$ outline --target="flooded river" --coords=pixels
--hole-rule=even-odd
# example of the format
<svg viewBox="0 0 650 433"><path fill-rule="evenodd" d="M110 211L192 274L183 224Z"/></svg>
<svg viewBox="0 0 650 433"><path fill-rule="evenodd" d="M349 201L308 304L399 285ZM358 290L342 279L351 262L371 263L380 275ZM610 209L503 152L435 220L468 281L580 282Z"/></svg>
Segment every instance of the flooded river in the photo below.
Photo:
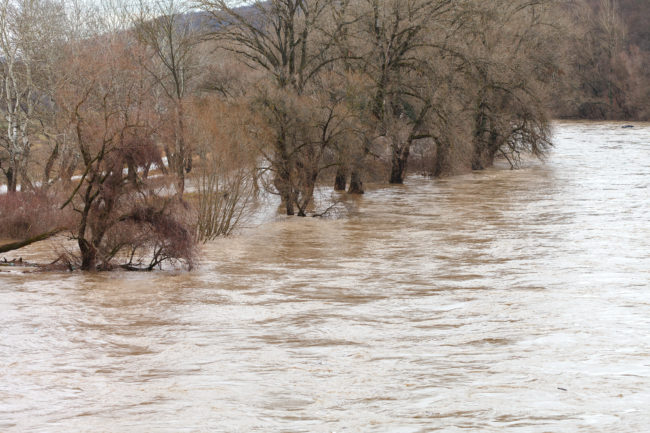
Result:
<svg viewBox="0 0 650 433"><path fill-rule="evenodd" d="M623 130L620 124L561 123L556 126L556 147L545 164L535 163L519 171L494 170L435 181L414 177L405 186L373 189L358 201L352 215L337 220L299 219L272 221L240 236L208 245L201 268L190 273L30 274L0 272L0 432L450 432L641 432L650 426L650 124ZM28 258L38 250L20 252Z"/></svg>

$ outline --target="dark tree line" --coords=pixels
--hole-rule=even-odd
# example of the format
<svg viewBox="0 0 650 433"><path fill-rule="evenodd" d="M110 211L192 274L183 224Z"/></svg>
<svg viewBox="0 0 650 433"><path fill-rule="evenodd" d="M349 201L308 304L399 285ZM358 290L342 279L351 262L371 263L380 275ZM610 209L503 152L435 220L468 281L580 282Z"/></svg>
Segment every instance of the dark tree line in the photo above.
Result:
<svg viewBox="0 0 650 433"><path fill-rule="evenodd" d="M645 120L650 119L650 25L650 2L643 0L580 0L569 10L573 17L573 25L567 41L567 66L557 89L554 108L555 114L561 117L584 118L592 119Z"/></svg>

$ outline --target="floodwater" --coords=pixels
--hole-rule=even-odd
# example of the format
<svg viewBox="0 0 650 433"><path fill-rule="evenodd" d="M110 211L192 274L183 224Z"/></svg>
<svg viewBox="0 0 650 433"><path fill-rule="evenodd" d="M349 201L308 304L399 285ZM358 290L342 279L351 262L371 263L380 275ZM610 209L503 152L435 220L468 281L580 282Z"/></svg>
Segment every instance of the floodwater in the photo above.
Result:
<svg viewBox="0 0 650 433"><path fill-rule="evenodd" d="M544 164L536 163L518 171L496 169L438 181L414 177L405 186L373 189L357 201L353 215L339 219L279 219L207 247L201 268L190 273L28 274L0 272L0 432L503 432L642 432L650 427L650 124L622 130L621 124L561 123L556 128L556 148ZM27 259L40 252L27 249Z"/></svg>

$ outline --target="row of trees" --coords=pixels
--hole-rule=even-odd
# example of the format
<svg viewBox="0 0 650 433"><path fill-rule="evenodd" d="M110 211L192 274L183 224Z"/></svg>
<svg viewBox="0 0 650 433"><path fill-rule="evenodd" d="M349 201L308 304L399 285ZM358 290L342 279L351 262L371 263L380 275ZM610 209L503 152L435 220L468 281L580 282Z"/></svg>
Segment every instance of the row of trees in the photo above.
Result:
<svg viewBox="0 0 650 433"><path fill-rule="evenodd" d="M263 117L268 137L260 137L261 148L275 191L281 195L287 214L305 215L312 203L314 188L321 174L335 171L335 189L345 189L349 177L349 192L363 193L362 178L378 174L391 183L403 183L413 154L427 173L438 177L468 168L481 169L491 165L497 156L503 156L515 166L522 151L542 155L550 145L546 97L563 62L559 42L566 27L561 26L562 5L556 0L530 1L374 0L318 1L280 0L254 2L245 8L232 8L226 0L200 0L199 5L215 26L208 36L248 68L257 85L228 99L248 98L255 113Z"/></svg>
<svg viewBox="0 0 650 433"><path fill-rule="evenodd" d="M107 269L117 265L130 269L152 269L167 261L193 262L196 243L231 233L262 193L278 194L285 214L304 216L319 213L314 199L318 187L333 182L334 189L360 195L366 179L403 183L410 168L435 177L489 166L500 156L516 168L523 152L542 157L550 145L549 98L568 66L564 41L571 27L566 2L556 0L274 0L250 2L242 8L223 0L198 0L192 3L166 0L136 3L102 2L96 7L62 0L5 0L0 11L1 108L5 119L0 145L0 165L9 193L0 202L0 237L27 238L18 245L63 231L76 241L78 251L61 255L66 263L86 269ZM48 225L27 210L36 202Z"/></svg>

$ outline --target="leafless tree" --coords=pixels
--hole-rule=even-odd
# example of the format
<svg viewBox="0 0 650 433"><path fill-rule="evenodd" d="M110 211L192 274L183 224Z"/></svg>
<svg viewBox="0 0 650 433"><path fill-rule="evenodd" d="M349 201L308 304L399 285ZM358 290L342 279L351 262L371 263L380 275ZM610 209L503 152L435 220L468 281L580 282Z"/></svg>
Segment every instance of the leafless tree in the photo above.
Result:
<svg viewBox="0 0 650 433"><path fill-rule="evenodd" d="M524 0L506 1L497 0L489 3L476 1L467 3L465 30L456 49L461 55L463 62L460 71L464 73L466 91L463 95L473 119L472 138L474 148L471 165L473 169L482 169L492 164L496 156L505 157L513 167L517 166L521 152L542 156L551 145L550 121L546 96L550 91L554 78L561 69L562 54L559 48L562 28L554 13L560 11L556 7L558 2L551 0L529 2Z"/></svg>
<svg viewBox="0 0 650 433"><path fill-rule="evenodd" d="M57 105L62 116L68 119L68 127L82 157L82 175L61 208L71 207L80 218L72 233L79 246L81 270L109 269L112 261L126 248L130 249L125 266L132 269L134 257L140 265L143 260L137 252L138 248L149 253L151 258L146 268L150 269L164 261L179 259L191 266L192 260L192 231L177 210L176 201L166 196L153 180L143 177L144 169L160 158L152 138L154 134L147 121L151 117L150 82L142 64L145 53L124 34L112 34L79 41L71 48L67 62L67 72L75 76L76 80L68 80L57 95ZM96 57L101 52L101 61Z"/></svg>
<svg viewBox="0 0 650 433"><path fill-rule="evenodd" d="M265 153L274 177L272 184L275 191L281 196L288 216L297 213L303 215L312 198L313 186L321 169L314 166L320 164L325 148L329 145L328 132L321 134L321 139L314 139L313 129L329 125L330 110L309 110L301 104L312 98L319 100L316 77L343 56L335 48L336 37L346 23L337 19L348 6L348 1L319 0L307 2L300 0L284 0L256 1L245 7L236 8L222 0L199 0L199 5L210 15L217 30L210 35L213 39L219 41L224 49L234 52L250 67L265 71L268 78L259 88L256 105L273 130L270 146ZM321 119L314 119L313 115L323 115Z"/></svg>
<svg viewBox="0 0 650 433"><path fill-rule="evenodd" d="M163 116L169 107L162 103L164 99L170 102L173 113L173 126L170 137L160 137L164 143L165 152L170 168L176 175L178 182L177 193L182 196L185 186L185 174L192 170L192 147L186 138L186 118L184 106L192 80L197 72L196 47L201 39L201 27L200 16L192 13L187 3L180 0L163 0L151 2L141 0L138 9L131 17L136 36L141 43L145 45L153 61L146 61L145 66L164 98L156 101L157 109Z"/></svg>
<svg viewBox="0 0 650 433"><path fill-rule="evenodd" d="M438 79L436 62L440 52L437 43L444 43L446 32L454 30L454 2L449 0L431 0L391 1L365 0L356 4L354 24L354 30L348 39L355 61L351 65L366 77L370 86L365 90L370 96L367 106L369 125L366 140L368 144L379 141L385 143L388 147L391 170L389 179L391 183L402 183L406 175L410 150L414 141L432 137L431 129L440 110L435 103ZM359 190L357 170L353 170L350 190Z"/></svg>
<svg viewBox="0 0 650 433"><path fill-rule="evenodd" d="M15 191L21 182L25 188L33 185L28 170L34 141L37 134L47 133L46 126L47 119L53 108L52 103L53 83L57 80L51 68L63 42L63 34L60 28L65 27L65 17L62 4L48 0L3 0L0 6L0 106L4 119L2 126L4 131L0 139L0 167L6 178L9 191Z"/></svg>

